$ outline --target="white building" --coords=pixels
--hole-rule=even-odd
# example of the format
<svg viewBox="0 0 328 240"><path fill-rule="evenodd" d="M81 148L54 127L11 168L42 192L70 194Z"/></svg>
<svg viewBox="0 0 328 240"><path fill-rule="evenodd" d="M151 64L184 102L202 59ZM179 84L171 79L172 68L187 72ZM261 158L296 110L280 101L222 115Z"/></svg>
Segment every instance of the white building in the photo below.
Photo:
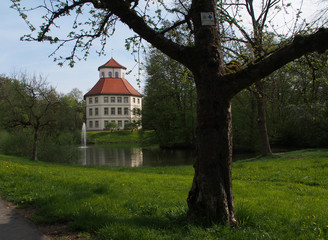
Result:
<svg viewBox="0 0 328 240"><path fill-rule="evenodd" d="M86 120L87 130L91 131L94 130L104 130L106 126L109 122L113 122L117 123L120 129L124 129L125 123L134 122L141 120L142 96L125 78L126 68L118 63L112 58L108 62L98 68L100 79L90 91L83 96L86 102Z"/></svg>

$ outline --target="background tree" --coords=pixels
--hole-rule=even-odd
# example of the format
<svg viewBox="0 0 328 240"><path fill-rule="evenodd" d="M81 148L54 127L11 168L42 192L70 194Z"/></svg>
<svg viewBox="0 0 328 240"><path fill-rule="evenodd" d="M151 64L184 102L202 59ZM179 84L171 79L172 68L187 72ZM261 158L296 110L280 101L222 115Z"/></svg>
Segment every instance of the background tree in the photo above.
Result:
<svg viewBox="0 0 328 240"><path fill-rule="evenodd" d="M59 94L43 79L34 77L30 78L25 74L20 75L16 75L15 78L9 78L4 76L0 78L0 91L1 95L0 104L0 141L0 151L9 154L18 155L46 161L61 162L76 161L78 158L78 153L73 146L80 143L80 132L83 120L84 110L83 103L80 98L73 100L71 93L65 95ZM73 91L78 93L78 90Z"/></svg>
<svg viewBox="0 0 328 240"><path fill-rule="evenodd" d="M146 61L146 71L147 75L144 93L143 120L143 129L154 129L158 141L161 147L190 147L194 145L195 139L196 111L196 93L192 75L190 71L184 66L169 58L157 50L152 49L149 54Z"/></svg>
<svg viewBox="0 0 328 240"><path fill-rule="evenodd" d="M3 122L7 127L11 128L20 127L33 129L33 160L37 160L38 144L40 130L51 125L56 121L55 117L55 113L59 104L59 100L53 88L48 86L44 79L41 76L38 80L35 76L30 79L26 74L20 76L20 81L8 79L6 80L6 84L2 85L1 90L2 99L1 103L3 111L3 115L6 116Z"/></svg>
<svg viewBox="0 0 328 240"><path fill-rule="evenodd" d="M217 9L218 2L214 0L195 0L184 2L179 1L181 8L171 8L162 1L157 2L160 9L150 8L150 1L145 1L143 5L139 5L139 1L103 0L76 0L72 1L48 0L31 9L45 9L44 22L36 35L26 35L25 40L49 41L53 43L58 43L60 47L65 43L74 41L71 55L66 58L73 66L77 49L81 49L87 55L93 40L101 36L104 47L106 38L114 31L115 23L118 19L130 27L134 32L171 58L183 64L193 73L197 94L197 116L196 139L197 157L194 165L195 171L193 183L187 199L189 209L188 214L190 219L205 221L218 221L222 223L233 225L237 224L233 201L231 167L232 157L232 143L231 100L237 93L270 74L291 61L309 52L317 51L324 52L328 47L328 29L323 28L313 34L293 37L288 43L253 61L234 73L226 74L224 66L219 22L222 18ZM57 36L52 36L52 27L57 27L58 19L67 16L73 15L73 29L68 33L67 38L61 39ZM186 28L194 38L193 43L179 44L166 33L181 27ZM14 6L27 21L25 8L21 7L22 1L12 0ZM91 19L83 23L78 23L80 14L89 14L85 19ZM27 22L33 31L36 28ZM164 22L165 18L169 19L170 23Z"/></svg>
<svg viewBox="0 0 328 240"><path fill-rule="evenodd" d="M239 60L243 63L259 59L268 54L274 49L276 45L283 43L289 36L301 33L310 26L301 18L302 2L293 4L278 0L268 0L257 2L245 0L234 3L230 1L224 1L219 5L219 9L224 19L223 24L225 24L224 39L230 47L226 48L227 55L231 58ZM263 156L272 153L268 133L266 115L266 108L265 79L256 82L249 89L256 100L257 106L257 119L258 129L261 145L261 152ZM279 16L284 18L288 17L292 19L285 27L290 30L285 33L279 33L274 25L272 16ZM251 23L251 31L246 31L247 27L245 23L248 19ZM293 16L286 16L286 11L291 11ZM244 18L236 18L236 14L243 14ZM299 7L295 7L294 4L299 4ZM239 11L244 8L245 12Z"/></svg>

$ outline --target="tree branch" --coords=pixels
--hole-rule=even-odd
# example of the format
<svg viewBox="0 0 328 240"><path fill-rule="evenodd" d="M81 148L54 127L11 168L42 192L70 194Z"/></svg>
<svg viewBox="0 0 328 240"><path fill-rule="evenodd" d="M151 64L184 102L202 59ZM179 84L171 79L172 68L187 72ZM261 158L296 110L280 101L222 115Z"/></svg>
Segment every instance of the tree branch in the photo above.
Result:
<svg viewBox="0 0 328 240"><path fill-rule="evenodd" d="M280 68L286 64L298 58L307 53L316 51L322 53L328 49L328 28L320 28L316 33L309 35L297 35L291 43L277 50L271 54L259 60L250 64L244 69L232 74L228 75L224 77L232 88L230 94L234 95L243 89L246 88L256 82Z"/></svg>
<svg viewBox="0 0 328 240"><path fill-rule="evenodd" d="M188 48L178 44L169 39L165 38L163 34L162 34L149 27L142 17L138 16L136 12L130 9L128 5L124 1L118 0L103 0L106 1L106 8L113 13L119 17L122 22L126 24L144 39L158 49L172 58L186 65L189 64L187 60L191 57L186 56Z"/></svg>

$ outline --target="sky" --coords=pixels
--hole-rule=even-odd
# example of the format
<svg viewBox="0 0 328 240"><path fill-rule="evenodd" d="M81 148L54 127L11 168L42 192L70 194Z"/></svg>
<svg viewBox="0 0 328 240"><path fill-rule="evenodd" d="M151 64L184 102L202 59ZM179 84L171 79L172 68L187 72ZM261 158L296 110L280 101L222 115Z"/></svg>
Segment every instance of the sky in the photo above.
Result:
<svg viewBox="0 0 328 240"><path fill-rule="evenodd" d="M70 68L67 64L62 67L58 66L49 55L55 50L55 46L47 43L29 42L19 41L21 36L29 33L28 27L15 10L10 8L11 2L8 0L0 0L0 73L10 77L11 75L23 72L32 75L42 75L50 85L56 88L57 92L66 94L76 87L85 94L95 85L98 80L98 67L104 64L112 57L119 63L127 68L127 71L133 70L126 78L141 94L144 83L144 74L139 76L134 56L125 47L125 39L133 35L129 28L122 24L117 25L116 32L107 43L105 50L107 56L99 56L95 51L99 49L93 48L90 55L86 61L76 61L74 68ZM327 6L328 0L304 0L304 5L303 12L308 16L312 15L314 11L321 7L320 2ZM28 15L33 20L40 21L40 16L34 15ZM69 54L71 48L67 47L65 57ZM139 87L136 78L141 78L141 83ZM293 4L301 0L291 0ZM65 23L63 28L65 29Z"/></svg>
<svg viewBox="0 0 328 240"><path fill-rule="evenodd" d="M140 78L142 80L143 75L138 75L138 66L136 65L135 58L125 47L125 38L132 36L134 34L124 24L119 24L113 37L107 42L105 50L107 56L99 56L95 51L100 49L93 48L90 52L91 53L87 60L77 61L73 68L66 65L60 67L57 63L53 61L53 57L49 57L56 47L45 42L32 42L20 41L21 36L29 33L29 29L25 22L21 19L16 11L10 8L11 2L8 0L0 0L0 73L9 77L15 74L24 73L31 75L42 76L52 86L56 88L57 92L65 94L69 93L72 89L77 88L85 94L94 86L99 79L98 67L106 63L112 57L119 63L127 68L127 72L133 69L132 73L126 76L127 80L141 93L143 86L143 81L139 85L136 79ZM68 46L65 50L66 57L71 52Z"/></svg>

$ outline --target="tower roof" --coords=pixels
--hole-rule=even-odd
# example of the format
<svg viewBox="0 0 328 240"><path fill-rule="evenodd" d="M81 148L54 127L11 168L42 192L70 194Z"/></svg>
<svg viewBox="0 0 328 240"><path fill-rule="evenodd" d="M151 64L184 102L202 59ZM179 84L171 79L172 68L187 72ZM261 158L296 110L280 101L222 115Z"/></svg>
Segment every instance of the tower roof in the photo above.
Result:
<svg viewBox="0 0 328 240"><path fill-rule="evenodd" d="M131 95L140 97L142 96L126 79L120 78L101 78L95 85L88 93L86 93L84 97L96 95Z"/></svg>
<svg viewBox="0 0 328 240"><path fill-rule="evenodd" d="M121 68L125 69L127 68L121 65L116 61L112 58L108 61L108 62L102 65L97 69L99 70L101 68Z"/></svg>

